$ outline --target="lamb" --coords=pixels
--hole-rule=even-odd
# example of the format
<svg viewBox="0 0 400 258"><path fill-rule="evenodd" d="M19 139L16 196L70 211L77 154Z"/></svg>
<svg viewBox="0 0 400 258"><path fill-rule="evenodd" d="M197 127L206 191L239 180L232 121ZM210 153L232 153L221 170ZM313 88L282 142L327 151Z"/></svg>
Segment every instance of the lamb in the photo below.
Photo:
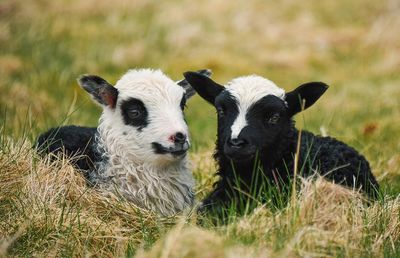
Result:
<svg viewBox="0 0 400 258"><path fill-rule="evenodd" d="M198 94L216 108L218 116L218 128L216 146L214 157L218 166L218 174L221 178L215 184L214 190L203 201L199 211L213 211L218 212L224 207L235 207L235 203L261 192L265 196L272 186L278 190L289 189L295 173L295 156L299 137L300 137L299 154L297 166L298 175L309 177L317 172L328 180L349 187L359 189L371 197L376 197L379 186L371 171L367 160L353 148L331 137L321 137L306 131L299 132L295 127L292 117L301 111L313 105L329 87L323 82L310 82L301 85L294 90L287 93L271 81L262 77L254 75L237 78L228 83L225 87L196 72L186 72L184 76Z"/></svg>
<svg viewBox="0 0 400 258"><path fill-rule="evenodd" d="M186 155L190 145L188 128L183 113L186 102L195 92L185 80L176 83L169 78L159 70L141 69L129 71L119 79L114 87L101 77L93 75L83 75L78 81L81 87L89 93L96 102L102 106L103 111L97 128L73 126L67 126L51 129L39 137L36 144L40 152L46 154L65 155L70 158L73 165L83 172L89 184L98 188L105 193L109 191L124 197L138 206L158 213L165 216L173 215L193 205L194 199L194 182ZM201 70L201 74L210 75L209 70Z"/></svg>

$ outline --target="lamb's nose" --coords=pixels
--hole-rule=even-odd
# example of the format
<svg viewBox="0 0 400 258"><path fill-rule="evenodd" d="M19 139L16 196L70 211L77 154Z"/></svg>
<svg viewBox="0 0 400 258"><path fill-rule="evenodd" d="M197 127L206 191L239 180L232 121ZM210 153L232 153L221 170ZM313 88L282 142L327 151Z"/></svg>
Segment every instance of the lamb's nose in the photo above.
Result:
<svg viewBox="0 0 400 258"><path fill-rule="evenodd" d="M187 138L186 135L180 132L177 132L173 137L174 144L175 143L179 143L183 144L185 143Z"/></svg>
<svg viewBox="0 0 400 258"><path fill-rule="evenodd" d="M243 139L239 138L233 138L235 139L231 139L228 141L228 145L229 143L230 147L235 148L240 148L244 147L247 143L247 141Z"/></svg>

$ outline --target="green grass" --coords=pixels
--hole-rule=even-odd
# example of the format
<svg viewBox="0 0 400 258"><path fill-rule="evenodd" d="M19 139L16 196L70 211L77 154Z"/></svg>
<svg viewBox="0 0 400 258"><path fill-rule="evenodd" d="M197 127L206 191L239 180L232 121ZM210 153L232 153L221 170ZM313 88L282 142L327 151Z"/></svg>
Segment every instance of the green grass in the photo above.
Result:
<svg viewBox="0 0 400 258"><path fill-rule="evenodd" d="M400 7L396 1L344 1L265 1L257 0L233 2L219 1L183 1L152 2L144 0L134 1L92 1L2 0L0 4L0 216L0 255L23 256L81 256L89 254L125 256L204 257L237 256L370 256L399 257L399 220L398 216L400 184L400 72L400 33ZM114 83L127 69L139 67L159 68L178 81L184 71L211 67L217 81L224 83L237 76L255 73L269 78L288 91L306 81L322 80L331 86L325 95L311 108L296 118L298 126L319 134L323 133L337 138L353 146L366 156L382 187L385 197L381 203L360 210L357 196L324 185L300 192L312 196L310 203L299 195L297 204L278 211L265 207L226 226L201 228L196 226L194 214L181 218L161 219L145 212L139 215L137 209L119 201L108 201L85 187L84 183L64 160L55 164L39 159L29 148L40 132L61 124L96 125L101 111L77 85L76 78L83 73L97 74ZM189 101L186 113L193 144L191 151L197 185L197 196L200 200L211 188L215 168L211 157L216 131L215 110L197 96ZM321 192L333 200L339 199L337 207L330 207L320 196ZM342 195L352 199L347 202L340 199Z"/></svg>

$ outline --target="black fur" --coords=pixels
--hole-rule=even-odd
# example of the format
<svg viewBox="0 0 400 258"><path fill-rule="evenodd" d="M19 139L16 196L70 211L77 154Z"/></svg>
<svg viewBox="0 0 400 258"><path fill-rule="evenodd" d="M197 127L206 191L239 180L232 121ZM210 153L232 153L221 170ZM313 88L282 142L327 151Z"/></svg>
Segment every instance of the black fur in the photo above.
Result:
<svg viewBox="0 0 400 258"><path fill-rule="evenodd" d="M79 85L89 93L93 98L95 100L100 104L106 106L110 106L111 108L115 108L118 96L118 90L105 80L97 75L82 75L78 80Z"/></svg>
<svg viewBox="0 0 400 258"><path fill-rule="evenodd" d="M281 99L275 96L269 95L262 98L250 108L246 115L247 126L243 128L236 139L231 139L231 127L238 113L236 100L218 84L209 79L195 73L190 72L183 75L200 95L215 106L218 114L218 127L216 147L214 157L217 162L220 179L216 182L214 190L202 202L201 211L220 211L222 207L228 207L244 199L250 200L254 194L266 190L265 185L273 186L279 191L285 191L290 188L290 184L294 174L294 159L299 135L299 131L294 127L293 115L310 106L324 93L327 88L326 84L315 82L302 85L295 90L286 94L286 103ZM300 152L298 166L298 174L304 177L309 177L316 172L320 173L327 179L339 184L353 188L360 189L371 197L376 198L379 186L371 171L367 160L353 148L333 138L317 136L307 131L302 131L301 136Z"/></svg>
<svg viewBox="0 0 400 258"><path fill-rule="evenodd" d="M196 92L188 82L186 79L184 79L178 82L177 83L177 84L185 89L185 95L186 99L188 99L193 96ZM204 75L208 77L210 77L212 74L211 70L207 69L201 69L203 70L198 70L197 73Z"/></svg>
<svg viewBox="0 0 400 258"><path fill-rule="evenodd" d="M146 108L144 104L141 100L135 98L131 98L127 100L126 100L121 103L121 111L124 122L126 125L130 125L138 128L139 132L140 131L147 126L149 122L148 119L148 113Z"/></svg>
<svg viewBox="0 0 400 258"><path fill-rule="evenodd" d="M180 106L182 110L183 112L184 110L185 109L187 100L185 95L184 95L181 100L180 105Z"/></svg>
<svg viewBox="0 0 400 258"><path fill-rule="evenodd" d="M53 128L42 134L37 138L36 147L39 153L43 155L50 153L53 153L57 155L62 154L71 159L72 164L78 169L82 170L83 174L87 177L89 172L94 169L94 163L100 161L100 156L97 151L95 143L95 137L97 133L97 128L91 127L83 127L70 125L72 126L66 126Z"/></svg>
<svg viewBox="0 0 400 258"><path fill-rule="evenodd" d="M292 116L305 109L306 109L315 103L328 88L326 84L322 82L312 82L306 83L301 85L294 90L286 94L286 99L287 103L290 103L289 108L289 114Z"/></svg>
<svg viewBox="0 0 400 258"><path fill-rule="evenodd" d="M222 206L228 207L232 201L236 201L243 192L260 192L256 185L252 190L249 186L255 186L251 183L260 180L269 180L268 184L276 185L277 189L286 189L294 173L294 158L299 132L294 126L294 122L291 122L289 127L284 131L280 132L278 141L272 143L269 149L260 150L258 154L260 158L261 168L262 175L255 175L253 174L255 161L254 158L243 162L235 162L225 155L224 148L224 143L217 140L217 145L214 157L217 162L219 168L217 173L220 178L211 194L203 200L201 210L217 209ZM377 196L378 184L371 172L367 160L353 148L333 138L317 136L307 131L303 131L301 137L299 165L299 175L306 177L313 175L316 172L321 172L324 177L336 183L362 190L374 199ZM237 184L239 178L240 185ZM254 177L259 176L258 180ZM236 188L241 189L238 192Z"/></svg>
<svg viewBox="0 0 400 258"><path fill-rule="evenodd" d="M181 156L185 154L189 147L185 140L185 142L178 143L180 142L176 142L174 147L171 147L167 148L156 142L152 142L152 146L154 153L159 154L171 154L175 156Z"/></svg>
<svg viewBox="0 0 400 258"><path fill-rule="evenodd" d="M186 72L185 74L184 72L184 77L200 96L211 104L214 104L215 97L224 90L223 86L218 84L206 76L205 76L200 73L196 72Z"/></svg>
<svg viewBox="0 0 400 258"><path fill-rule="evenodd" d="M159 154L165 154L169 153L169 151L159 143L153 142L152 145L154 152L154 153Z"/></svg>

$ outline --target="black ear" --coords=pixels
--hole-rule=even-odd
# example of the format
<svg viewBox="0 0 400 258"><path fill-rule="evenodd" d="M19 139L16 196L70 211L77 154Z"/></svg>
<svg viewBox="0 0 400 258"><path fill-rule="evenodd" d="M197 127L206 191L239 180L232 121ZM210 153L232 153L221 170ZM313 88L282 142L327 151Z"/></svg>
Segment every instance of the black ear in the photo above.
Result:
<svg viewBox="0 0 400 258"><path fill-rule="evenodd" d="M77 79L80 86L90 94L99 104L113 108L115 107L117 100L118 94L118 90L105 80L98 76L94 75L83 75Z"/></svg>
<svg viewBox="0 0 400 258"><path fill-rule="evenodd" d="M322 82L310 82L301 85L294 90L290 92L286 93L285 99L288 105L290 117L294 115L301 111L306 109L315 103L323 94L328 88L328 85Z"/></svg>
<svg viewBox="0 0 400 258"><path fill-rule="evenodd" d="M195 95L196 92L190 84L186 79L184 79L176 83L180 86L183 87L186 93L186 95L185 93L186 99L188 99L194 95ZM198 73L208 77L211 77L212 73L213 72L209 69L204 69L196 71Z"/></svg>
<svg viewBox="0 0 400 258"><path fill-rule="evenodd" d="M184 75L185 78L189 83L201 97L213 105L214 105L215 98L224 90L223 86L215 82L211 79L208 77L197 72L185 72Z"/></svg>

